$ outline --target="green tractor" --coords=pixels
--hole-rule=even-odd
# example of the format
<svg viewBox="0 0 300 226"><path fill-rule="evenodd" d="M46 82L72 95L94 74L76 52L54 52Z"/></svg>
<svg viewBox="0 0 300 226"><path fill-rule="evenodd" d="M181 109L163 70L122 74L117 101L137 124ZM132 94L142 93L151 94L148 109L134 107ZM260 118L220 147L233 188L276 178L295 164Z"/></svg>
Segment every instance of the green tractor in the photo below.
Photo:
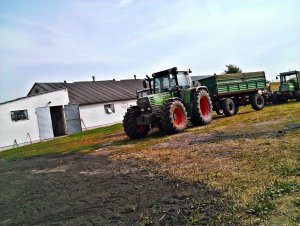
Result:
<svg viewBox="0 0 300 226"><path fill-rule="evenodd" d="M300 75L299 71L294 70L296 71L284 72L279 74L280 79L280 83L279 90L274 92L273 95L272 100L273 104L277 104L280 103L285 102L289 99L295 99L300 102ZM275 78L278 79L278 76Z"/></svg>
<svg viewBox="0 0 300 226"><path fill-rule="evenodd" d="M172 134L181 132L185 130L189 119L194 126L202 125L206 125L210 123L212 119L212 104L206 86L201 86L197 83L193 84L190 76L191 70L179 71L176 67L152 74L153 78L148 77L143 81L143 85L146 90L148 84L150 92L148 95L137 95L137 105L129 107L124 117L123 124L124 130L130 139L135 139L145 137L151 128L156 127L164 131L168 134Z"/></svg>

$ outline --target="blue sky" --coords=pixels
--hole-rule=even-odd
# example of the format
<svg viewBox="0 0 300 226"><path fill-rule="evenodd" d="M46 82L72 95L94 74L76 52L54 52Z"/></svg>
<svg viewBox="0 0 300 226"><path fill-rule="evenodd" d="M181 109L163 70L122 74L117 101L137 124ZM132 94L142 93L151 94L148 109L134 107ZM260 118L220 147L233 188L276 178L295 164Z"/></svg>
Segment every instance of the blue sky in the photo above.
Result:
<svg viewBox="0 0 300 226"><path fill-rule="evenodd" d="M245 71L265 70L268 80L273 80L279 72L300 69L300 0L208 0L63 0L0 0L0 102L20 97L26 95L35 82L87 81L94 75L97 80L120 79L132 78L135 73L139 79L156 71L176 66L192 69L194 75L204 75L223 72L226 64L235 63Z"/></svg>

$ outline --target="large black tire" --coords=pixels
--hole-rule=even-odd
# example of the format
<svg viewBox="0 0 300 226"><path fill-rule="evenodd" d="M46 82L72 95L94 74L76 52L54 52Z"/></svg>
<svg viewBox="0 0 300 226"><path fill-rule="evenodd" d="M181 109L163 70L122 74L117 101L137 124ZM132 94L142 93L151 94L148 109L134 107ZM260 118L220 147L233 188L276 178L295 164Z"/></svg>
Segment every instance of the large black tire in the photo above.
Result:
<svg viewBox="0 0 300 226"><path fill-rule="evenodd" d="M224 115L228 117L234 115L235 113L235 105L232 99L230 98L225 98L227 99L223 100L222 105L222 107Z"/></svg>
<svg viewBox="0 0 300 226"><path fill-rule="evenodd" d="M280 99L278 94L276 93L275 93L272 98L272 103L275 104L279 104L280 103Z"/></svg>
<svg viewBox="0 0 300 226"><path fill-rule="evenodd" d="M186 129L187 125L187 114L184 105L178 100L175 100L168 102L163 105L162 110L160 117L161 124L164 131L168 134L173 134L177 133L182 132Z"/></svg>
<svg viewBox="0 0 300 226"><path fill-rule="evenodd" d="M209 96L208 92L205 90L201 90L197 92L196 91L195 100L193 103L193 105L191 121L194 126L205 125L209 124L211 122L212 118L212 103Z"/></svg>
<svg viewBox="0 0 300 226"><path fill-rule="evenodd" d="M217 109L216 112L217 115L223 115L223 110L221 109Z"/></svg>
<svg viewBox="0 0 300 226"><path fill-rule="evenodd" d="M300 101L300 91L296 91L295 93L296 101Z"/></svg>
<svg viewBox="0 0 300 226"><path fill-rule="evenodd" d="M127 135L130 139L136 139L145 137L148 133L150 129L150 126L148 125L142 125L138 126L135 119L141 115L141 113L139 109L128 109L128 110L125 115L123 120L123 124L124 130Z"/></svg>
<svg viewBox="0 0 300 226"><path fill-rule="evenodd" d="M262 110L264 107L264 99L262 95L258 94L255 94L250 97L250 102L253 109L257 111L260 110Z"/></svg>
<svg viewBox="0 0 300 226"><path fill-rule="evenodd" d="M235 105L235 110L234 114L237 114L239 111L239 106L237 105Z"/></svg>

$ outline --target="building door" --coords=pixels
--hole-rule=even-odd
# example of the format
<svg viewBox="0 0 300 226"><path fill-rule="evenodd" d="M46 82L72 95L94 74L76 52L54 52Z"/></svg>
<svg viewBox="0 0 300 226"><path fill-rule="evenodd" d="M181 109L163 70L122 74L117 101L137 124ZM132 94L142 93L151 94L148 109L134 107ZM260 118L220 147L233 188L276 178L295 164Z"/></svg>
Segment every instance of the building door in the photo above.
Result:
<svg viewBox="0 0 300 226"><path fill-rule="evenodd" d="M65 124L63 114L63 107L61 106L52 106L51 108L50 106L50 111L52 123L53 133L54 133L54 137L61 136L65 135Z"/></svg>
<svg viewBox="0 0 300 226"><path fill-rule="evenodd" d="M81 132L82 131L80 115L79 109L79 105L77 104L72 104L70 105L64 105L64 111L65 115L66 127L67 133L68 135Z"/></svg>
<svg viewBox="0 0 300 226"><path fill-rule="evenodd" d="M54 138L51 116L49 107L38 107L40 108L36 108L36 113L38 124L39 134L40 140L42 140Z"/></svg>

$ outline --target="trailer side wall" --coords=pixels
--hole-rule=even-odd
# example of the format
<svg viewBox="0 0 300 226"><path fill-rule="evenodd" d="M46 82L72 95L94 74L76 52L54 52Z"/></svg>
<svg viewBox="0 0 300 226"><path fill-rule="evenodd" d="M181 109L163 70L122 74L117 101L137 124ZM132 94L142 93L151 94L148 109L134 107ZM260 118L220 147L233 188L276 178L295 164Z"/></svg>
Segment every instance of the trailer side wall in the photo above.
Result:
<svg viewBox="0 0 300 226"><path fill-rule="evenodd" d="M254 91L260 89L265 89L266 85L265 73L262 70L261 72L239 73L234 74L216 75L200 80L199 81L202 85L207 86L211 96L225 95L235 93L249 92Z"/></svg>

